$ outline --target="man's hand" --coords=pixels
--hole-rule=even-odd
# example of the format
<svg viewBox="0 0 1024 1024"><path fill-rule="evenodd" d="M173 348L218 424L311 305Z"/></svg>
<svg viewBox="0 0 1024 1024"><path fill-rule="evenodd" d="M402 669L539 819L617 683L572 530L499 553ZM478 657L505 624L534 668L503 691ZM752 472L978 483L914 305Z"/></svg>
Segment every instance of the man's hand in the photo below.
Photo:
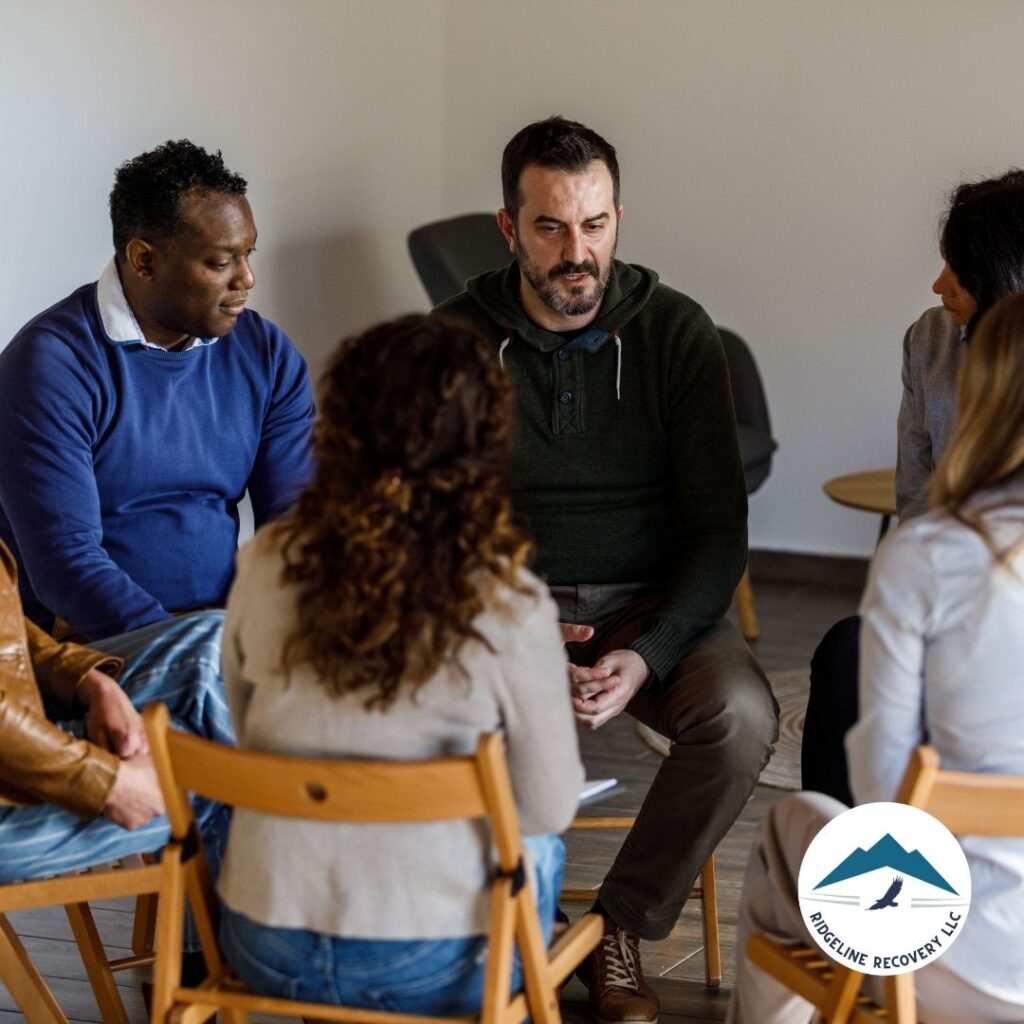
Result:
<svg viewBox="0 0 1024 1024"><path fill-rule="evenodd" d="M92 669L77 688L76 696L87 708L85 719L87 739L124 759L131 758L139 754L147 754L149 749L142 718L116 680L96 669Z"/></svg>
<svg viewBox="0 0 1024 1024"><path fill-rule="evenodd" d="M608 653L598 660L590 669L570 665L570 675L573 708L578 722L590 730L596 730L623 711L625 707L650 676L650 668L640 655L631 650L617 650Z"/></svg>
<svg viewBox="0 0 1024 1024"><path fill-rule="evenodd" d="M559 627L561 632L563 643L572 643L585 642L591 639L594 635L594 631L593 627L589 625L565 623L560 622Z"/></svg>
<svg viewBox="0 0 1024 1024"><path fill-rule="evenodd" d="M113 823L131 831L142 826L153 818L164 813L165 807L156 772L149 754L140 753L121 762L103 814Z"/></svg>

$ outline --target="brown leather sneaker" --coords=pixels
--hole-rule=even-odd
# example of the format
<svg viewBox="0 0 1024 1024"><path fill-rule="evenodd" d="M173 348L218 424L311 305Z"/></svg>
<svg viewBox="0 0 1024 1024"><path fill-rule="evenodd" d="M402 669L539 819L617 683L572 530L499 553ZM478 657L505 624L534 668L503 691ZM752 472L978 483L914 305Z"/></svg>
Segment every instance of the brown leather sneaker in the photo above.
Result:
<svg viewBox="0 0 1024 1024"><path fill-rule="evenodd" d="M638 937L617 927L613 921L605 918L605 929L600 943L585 963L589 977L589 1003L596 1020L602 1024L657 1024L660 1006L657 996L644 979L641 965Z"/></svg>

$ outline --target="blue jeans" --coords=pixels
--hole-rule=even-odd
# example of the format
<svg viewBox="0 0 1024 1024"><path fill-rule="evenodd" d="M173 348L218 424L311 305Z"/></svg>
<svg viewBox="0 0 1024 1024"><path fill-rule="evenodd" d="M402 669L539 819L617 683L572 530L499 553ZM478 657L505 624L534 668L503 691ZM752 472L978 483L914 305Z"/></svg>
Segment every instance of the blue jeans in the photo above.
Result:
<svg viewBox="0 0 1024 1024"><path fill-rule="evenodd" d="M223 954L239 978L256 993L283 998L413 1014L448 1015L474 1013L481 1005L487 945L485 936L426 940L370 940L336 937L313 931L265 926L223 905L219 937ZM536 867L536 898L545 941L549 943L565 860L564 845L558 836L525 837L524 842ZM514 965L512 991L521 987L521 969L517 955Z"/></svg>
<svg viewBox="0 0 1024 1024"><path fill-rule="evenodd" d="M207 611L152 624L93 644L96 649L125 659L119 682L137 709L154 702L166 702L175 728L228 744L234 744L233 729L225 700L221 668L222 611ZM156 852L168 841L167 818L159 817L131 832L100 816L88 821L52 804L0 809L0 883L47 876L100 864L131 854ZM229 822L230 809L198 799L195 803L197 822L212 870L218 869ZM84 734L83 719L56 722L67 731L79 736Z"/></svg>

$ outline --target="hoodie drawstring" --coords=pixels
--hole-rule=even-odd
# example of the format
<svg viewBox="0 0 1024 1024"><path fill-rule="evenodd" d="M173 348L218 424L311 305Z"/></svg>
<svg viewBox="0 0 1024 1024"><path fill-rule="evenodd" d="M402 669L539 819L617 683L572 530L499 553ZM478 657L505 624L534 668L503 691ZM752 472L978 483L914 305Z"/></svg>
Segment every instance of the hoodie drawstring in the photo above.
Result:
<svg viewBox="0 0 1024 1024"><path fill-rule="evenodd" d="M504 366L503 355L504 351L511 341L511 336L504 339L500 344L498 353L500 366L504 371Z"/></svg>

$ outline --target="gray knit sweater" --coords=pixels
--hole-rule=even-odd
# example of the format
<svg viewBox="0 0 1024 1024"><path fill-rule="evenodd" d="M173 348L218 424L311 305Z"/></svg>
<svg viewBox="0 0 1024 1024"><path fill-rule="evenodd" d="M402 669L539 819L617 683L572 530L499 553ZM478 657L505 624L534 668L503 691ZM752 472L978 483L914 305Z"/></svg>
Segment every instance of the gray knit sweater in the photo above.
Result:
<svg viewBox="0 0 1024 1024"><path fill-rule="evenodd" d="M957 420L956 386L958 373L966 348L962 330L941 306L926 311L906 332L903 345L903 395L898 418L898 448L896 478L896 507L901 522L928 511L928 489L932 471L946 447Z"/></svg>
<svg viewBox="0 0 1024 1024"><path fill-rule="evenodd" d="M237 576L228 601L223 644L225 683L239 746L310 757L414 760L473 753L481 732L502 730L523 833L536 834L563 831L574 815L583 778L555 606L534 575L523 574L535 593L501 592L508 611L493 603L479 615L474 625L491 646L469 640L459 653L469 681L448 663L418 691L415 702L405 694L386 712L365 710L363 695L333 698L306 667L282 675L279 655L295 620L296 588L281 583L282 557L270 531L262 530L239 554ZM487 927L486 877L490 842L482 824L464 821L422 824L344 825L287 820L236 810L218 888L229 907L267 925L315 930L337 936L383 939L447 938L481 934Z"/></svg>

